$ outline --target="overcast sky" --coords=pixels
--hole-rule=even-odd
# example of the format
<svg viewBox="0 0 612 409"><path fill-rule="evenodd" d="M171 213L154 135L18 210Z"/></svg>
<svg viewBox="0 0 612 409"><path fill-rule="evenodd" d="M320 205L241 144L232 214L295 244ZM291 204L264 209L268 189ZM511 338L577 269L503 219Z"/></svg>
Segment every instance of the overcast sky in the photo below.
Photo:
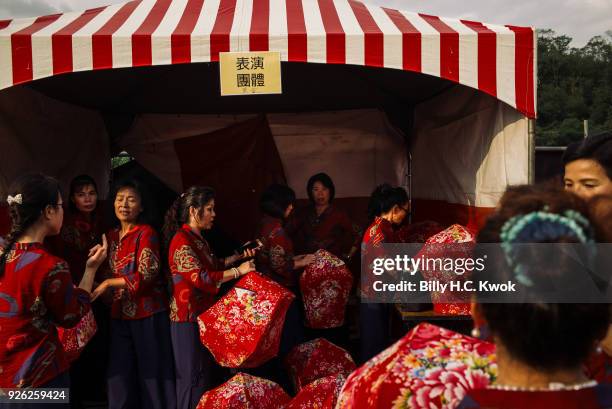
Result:
<svg viewBox="0 0 612 409"><path fill-rule="evenodd" d="M561 34L565 34L574 38L573 46L583 46L592 36L604 34L608 30L612 30L612 0L363 0L367 2L399 9L457 18L463 18L492 23L532 26L539 28L551 28ZM0 0L0 18L30 17L70 10L80 10L107 4L118 3L125 0Z"/></svg>

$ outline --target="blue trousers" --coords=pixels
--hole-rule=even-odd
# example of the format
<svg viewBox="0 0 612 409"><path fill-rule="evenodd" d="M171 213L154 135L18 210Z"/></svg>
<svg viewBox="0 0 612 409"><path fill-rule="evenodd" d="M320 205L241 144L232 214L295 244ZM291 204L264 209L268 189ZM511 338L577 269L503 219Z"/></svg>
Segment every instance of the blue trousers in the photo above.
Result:
<svg viewBox="0 0 612 409"><path fill-rule="evenodd" d="M360 335L361 363L365 362L382 351L389 346L390 342L390 304L378 304L360 303Z"/></svg>
<svg viewBox="0 0 612 409"><path fill-rule="evenodd" d="M174 365L170 335L170 324L167 312L163 311L146 318L137 320L111 320L111 335L109 367L107 376L109 409L176 409L176 399Z"/></svg>
<svg viewBox="0 0 612 409"><path fill-rule="evenodd" d="M211 379L212 369L215 364L214 359L208 350L200 343L198 325L194 322L171 322L170 329L174 358L176 377L176 387L177 409L195 409L201 397L212 385Z"/></svg>

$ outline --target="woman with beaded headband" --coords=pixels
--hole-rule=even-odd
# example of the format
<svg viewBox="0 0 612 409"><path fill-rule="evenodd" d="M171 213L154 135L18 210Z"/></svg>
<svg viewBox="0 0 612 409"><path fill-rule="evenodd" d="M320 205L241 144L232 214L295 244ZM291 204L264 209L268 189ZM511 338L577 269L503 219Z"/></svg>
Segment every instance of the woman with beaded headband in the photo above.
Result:
<svg viewBox="0 0 612 409"><path fill-rule="evenodd" d="M171 274L171 293L170 306L171 334L176 372L177 409L195 409L203 393L211 387L211 369L214 362L211 355L200 343L197 317L208 309L214 302L221 284L240 277L255 269L254 261L250 260L244 261L236 267L230 267L239 260L251 259L255 254L255 249L248 249L242 254L219 259L213 254L207 241L202 235L202 231L211 229L216 215L214 191L208 187L193 186L181 195L167 212L164 230L166 236L171 238L168 253L168 262Z"/></svg>
<svg viewBox="0 0 612 409"><path fill-rule="evenodd" d="M475 327L472 335L480 336L486 331L495 343L499 377L489 388L470 391L458 407L462 409L495 408L515 409L530 408L556 408L567 409L590 408L608 408L612 406L612 387L588 379L583 372L583 365L595 350L597 344L605 335L610 315L608 305L600 303L545 303L540 289L550 282L562 282L572 275L571 258L560 252L554 257L527 263L519 257L519 247L525 243L574 243L588 247L594 240L594 233L583 202L572 194L560 190L533 186L517 186L506 191L495 214L489 218L478 236L478 243L501 243L503 256L495 270L474 271L473 280L491 280L493 272L496 280L515 282L519 292L526 297L521 303L503 302L485 302L486 294L478 292L472 308ZM542 258L533 252L533 259Z"/></svg>
<svg viewBox="0 0 612 409"><path fill-rule="evenodd" d="M107 249L106 240L103 235L101 243L90 249L78 287L73 284L68 266L65 261L50 254L43 245L45 237L59 234L63 219L62 199L58 182L53 178L40 174L28 174L20 177L11 185L7 199L12 228L0 251L0 337L0 388L48 387L65 388L69 386L68 370L69 364L58 336L56 326L68 328L75 326L90 309L90 293L96 271L106 257ZM10 407L40 407L32 404L14 405Z"/></svg>

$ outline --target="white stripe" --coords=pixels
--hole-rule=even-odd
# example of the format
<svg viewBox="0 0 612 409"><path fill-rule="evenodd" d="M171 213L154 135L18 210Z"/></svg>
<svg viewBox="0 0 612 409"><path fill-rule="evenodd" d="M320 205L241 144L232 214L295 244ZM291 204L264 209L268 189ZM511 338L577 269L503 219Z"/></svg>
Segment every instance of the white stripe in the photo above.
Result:
<svg viewBox="0 0 612 409"><path fill-rule="evenodd" d="M346 60L346 64L365 65L365 54L364 33L350 5L347 0L334 0L334 4L342 27L345 34Z"/></svg>
<svg viewBox="0 0 612 409"><path fill-rule="evenodd" d="M270 10L269 33L269 51L277 51L281 53L281 61L288 61L288 37L287 14L287 6L285 0L270 0Z"/></svg>
<svg viewBox="0 0 612 409"><path fill-rule="evenodd" d="M129 67L133 65L132 56L132 35L142 24L149 14L156 2L155 0L143 0L136 8L118 30L112 35L112 52L113 66L114 68L123 67Z"/></svg>
<svg viewBox="0 0 612 409"><path fill-rule="evenodd" d="M192 62L207 62L211 61L210 36L218 15L220 0L205 0L202 10L194 29L191 39L191 54Z"/></svg>
<svg viewBox="0 0 612 409"><path fill-rule="evenodd" d="M478 34L473 30L462 23L458 20L452 19L440 19L459 34L459 82L473 88L478 89Z"/></svg>
<svg viewBox="0 0 612 409"><path fill-rule="evenodd" d="M398 69L403 69L402 33L396 26L387 14L381 7L377 7L365 4L377 25L383 33L384 49L384 67Z"/></svg>
<svg viewBox="0 0 612 409"><path fill-rule="evenodd" d="M181 19L185 10L188 0L174 0L171 3L164 17L155 31L152 36L152 65L170 64L172 60L171 47L171 36Z"/></svg>
<svg viewBox="0 0 612 409"><path fill-rule="evenodd" d="M12 57L11 40L11 34L19 31L35 22L36 18L26 18L24 19L19 19L11 21L8 26L1 30L0 31L0 89L4 89L13 85Z"/></svg>
<svg viewBox="0 0 612 409"><path fill-rule="evenodd" d="M516 108L515 75L515 36L513 31L506 27L495 25L484 25L488 28L496 32L496 76L497 98Z"/></svg>
<svg viewBox="0 0 612 409"><path fill-rule="evenodd" d="M326 63L326 33L317 0L301 0L303 9L307 38L307 62L322 63Z"/></svg>
<svg viewBox="0 0 612 409"><path fill-rule="evenodd" d="M230 51L249 51L249 35L251 23L253 4L253 0L237 0L235 10L233 23L230 32Z"/></svg>
<svg viewBox="0 0 612 409"><path fill-rule="evenodd" d="M33 80L53 75L52 44L52 34L58 31L79 17L83 13L68 13L62 15L54 22L43 29L32 35L32 62Z"/></svg>
<svg viewBox="0 0 612 409"><path fill-rule="evenodd" d="M118 4L111 6L109 6L102 11L86 25L72 35L73 71L83 71L92 70L93 64L92 35L101 29L125 4Z"/></svg>
<svg viewBox="0 0 612 409"><path fill-rule="evenodd" d="M438 77L440 77L440 66L441 62L440 51L440 35L438 31L433 28L430 24L417 14L400 11L421 34L421 69L422 73Z"/></svg>

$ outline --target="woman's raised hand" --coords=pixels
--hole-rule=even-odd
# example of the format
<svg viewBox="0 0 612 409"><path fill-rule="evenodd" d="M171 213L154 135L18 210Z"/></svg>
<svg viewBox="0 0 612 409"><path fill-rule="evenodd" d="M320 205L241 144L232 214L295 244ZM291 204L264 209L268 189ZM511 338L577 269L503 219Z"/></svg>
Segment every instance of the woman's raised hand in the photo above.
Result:
<svg viewBox="0 0 612 409"><path fill-rule="evenodd" d="M103 263L107 256L108 246L106 237L103 233L102 238L102 245L99 244L90 249L88 255L88 259L86 263L87 268L97 268Z"/></svg>

